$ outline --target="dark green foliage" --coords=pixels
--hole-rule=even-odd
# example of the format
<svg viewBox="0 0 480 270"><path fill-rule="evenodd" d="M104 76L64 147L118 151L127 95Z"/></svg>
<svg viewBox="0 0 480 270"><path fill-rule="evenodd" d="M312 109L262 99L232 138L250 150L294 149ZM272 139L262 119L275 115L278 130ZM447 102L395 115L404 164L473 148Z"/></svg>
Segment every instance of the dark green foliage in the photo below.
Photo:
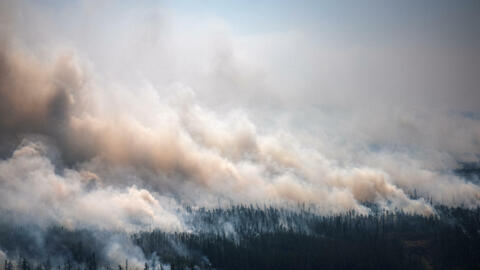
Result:
<svg viewBox="0 0 480 270"><path fill-rule="evenodd" d="M373 215L363 216L352 213L333 216L319 216L307 211L289 211L272 208L261 209L238 206L227 209L197 210L190 221L197 226L195 233L175 233L171 234L158 231L138 233L132 236L136 244L142 248L147 256L154 253L159 255L163 261L183 268L197 265L222 269L431 269L480 269L480 240L479 236L480 222L480 209L472 210L457 208L436 207L438 215L429 217L407 214L400 212L379 212Z"/></svg>
<svg viewBox="0 0 480 270"><path fill-rule="evenodd" d="M186 222L193 231L186 233L169 233L158 230L136 233L130 236L133 243L142 249L147 259L143 270L157 270L168 264L173 269L324 269L480 269L480 209L436 207L437 215L428 217L397 212L377 211L370 215L364 216L350 212L342 215L320 216L303 207L293 211L270 207L236 206L232 208L187 210ZM8 228L4 226L0 228L0 248L10 256L22 256L14 266L8 259L4 264L4 270L48 270L52 269L69 270L83 270L112 269L102 254L104 243L98 239L103 233L83 230L73 231L58 227L47 230L42 238L43 247L31 235L31 228ZM53 268L49 258L55 258ZM19 239L9 243L4 240ZM118 264L119 270L124 268Z"/></svg>
<svg viewBox="0 0 480 270"><path fill-rule="evenodd" d="M480 163L464 163L466 162L458 164L461 165L456 169L454 171L455 174L460 176L466 180L478 184L480 184Z"/></svg>
<svg viewBox="0 0 480 270"><path fill-rule="evenodd" d="M22 270L30 270L30 265L28 261L24 258L22 258L21 265L21 267L18 267Z"/></svg>

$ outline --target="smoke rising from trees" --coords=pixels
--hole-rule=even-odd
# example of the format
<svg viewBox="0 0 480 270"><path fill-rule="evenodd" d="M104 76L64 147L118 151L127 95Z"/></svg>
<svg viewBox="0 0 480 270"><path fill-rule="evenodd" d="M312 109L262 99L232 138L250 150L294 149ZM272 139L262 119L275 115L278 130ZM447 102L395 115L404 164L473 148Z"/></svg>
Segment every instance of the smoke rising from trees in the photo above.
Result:
<svg viewBox="0 0 480 270"><path fill-rule="evenodd" d="M2 1L0 43L0 213L14 224L35 224L44 229L56 224L70 228L134 231L155 227L169 232L192 230L185 222L185 205L200 207L245 204L264 204L281 207L299 204L313 205L319 214L345 213L352 210L362 214L370 214L369 204L385 209L429 216L436 214L432 204L476 208L480 202L480 185L454 174L453 170L463 162L478 162L480 150L479 82L471 70L480 70L478 56L455 55L440 45L434 48L411 45L349 48L320 42L307 33L293 32L244 36L236 34L224 21L205 21L192 31L183 31L190 22L175 18L168 9L124 12L120 19L109 13L104 14L89 0L62 8L72 19L68 20L62 15L53 15L55 8L35 8L27 2ZM98 29L89 30L73 22L80 17L90 25L113 19ZM125 251L115 248L116 240L108 240L111 257L125 257ZM141 265L143 254L130 258ZM57 19L69 22L62 26Z"/></svg>

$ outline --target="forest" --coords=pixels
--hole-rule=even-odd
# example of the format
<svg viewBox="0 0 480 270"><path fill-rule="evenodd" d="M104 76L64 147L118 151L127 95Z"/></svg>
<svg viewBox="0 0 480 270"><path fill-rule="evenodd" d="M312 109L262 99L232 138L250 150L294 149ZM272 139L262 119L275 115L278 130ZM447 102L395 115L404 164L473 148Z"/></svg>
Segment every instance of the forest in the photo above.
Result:
<svg viewBox="0 0 480 270"><path fill-rule="evenodd" d="M9 258L4 261L3 270L86 270L109 269L128 270L128 256L122 264L113 265L105 255L106 239L118 238L129 242L136 248L141 250L146 258L141 268L145 270L174 269L480 269L480 208L472 209L435 206L436 215L430 216L413 215L399 211L391 212L372 208L372 215L360 215L353 212L329 216L315 214L308 207L300 206L295 209L285 209L246 205L214 209L194 209L187 207L188 214L185 220L193 230L182 232L167 232L155 229L134 233L99 231L84 229L74 230L59 226L52 226L45 231L31 226L13 226L4 224L0 228L0 246ZM130 269L143 270L131 264Z"/></svg>

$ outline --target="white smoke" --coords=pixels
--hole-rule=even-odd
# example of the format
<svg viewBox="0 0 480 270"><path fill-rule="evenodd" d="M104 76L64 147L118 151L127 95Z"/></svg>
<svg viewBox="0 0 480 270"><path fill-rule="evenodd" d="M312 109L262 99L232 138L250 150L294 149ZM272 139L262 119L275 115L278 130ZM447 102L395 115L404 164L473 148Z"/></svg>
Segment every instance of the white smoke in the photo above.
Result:
<svg viewBox="0 0 480 270"><path fill-rule="evenodd" d="M0 46L0 133L2 157L0 164L0 210L11 215L17 222L36 222L45 226L58 223L70 227L91 227L132 231L154 226L167 230L184 230L181 205L216 206L223 200L233 204L248 203L265 203L277 206L304 203L315 205L319 213L326 214L355 210L360 213L368 213L367 202L385 209L428 215L434 212L430 202L454 206L479 207L480 187L451 173L458 160L478 162L480 127L479 119L463 116L470 111L475 116L478 105L471 102L479 95L474 91L461 91L467 97L457 98L454 90L443 87L441 82L448 82L449 87L468 78L474 86L477 81L416 59L438 59L439 63L449 64L448 49L442 48L432 51L421 47L423 54L388 46L379 50L361 46L357 49L323 43L300 31L265 35L237 36L225 22L211 21L196 24L197 33L185 30L190 25L164 10L120 12L122 20L106 20L112 15L96 8L93 3L83 2L77 12L67 5L72 17L67 19L50 8L22 2L14 4L7 1L4 10L19 10L30 15L26 23L13 11L2 22ZM73 21L88 18L92 24L101 26L87 31ZM420 67L428 70L424 78L418 75ZM417 67L412 71L401 69L404 65ZM72 22L65 25L58 24L56 19ZM30 27L43 29L33 35ZM441 78L440 82L430 82L435 75ZM423 198L411 198L414 190ZM112 254L119 252L112 246Z"/></svg>
<svg viewBox="0 0 480 270"><path fill-rule="evenodd" d="M56 173L54 166L45 155L44 150L46 146L39 142L24 141L8 160L0 161L0 182L2 187L0 194L2 201L0 208L3 212L13 214L11 218L17 219L18 223L34 223L46 226L58 224L72 228L92 227L97 229L122 230L134 231L152 226L158 227L168 231L177 230L182 230L182 223L175 214L165 209L149 191L132 186L124 189L118 189L112 186L104 186L93 172L64 169L60 174Z"/></svg>

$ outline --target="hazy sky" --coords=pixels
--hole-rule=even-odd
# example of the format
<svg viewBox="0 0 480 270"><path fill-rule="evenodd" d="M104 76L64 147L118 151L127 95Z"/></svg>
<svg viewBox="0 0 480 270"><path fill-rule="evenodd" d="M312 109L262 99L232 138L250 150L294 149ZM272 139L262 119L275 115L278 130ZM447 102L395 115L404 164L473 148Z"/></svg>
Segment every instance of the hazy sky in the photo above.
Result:
<svg viewBox="0 0 480 270"><path fill-rule="evenodd" d="M39 38L46 42L59 39L95 59L96 64L118 64L118 58L126 58L124 51L136 49L147 55L142 59L135 59L135 65L132 69L149 77L161 77L165 80L176 81L193 80L191 75L188 79L185 71L160 70L153 62L161 62L159 54L166 53L166 47L182 46L184 51L168 55L175 65L187 65L208 54L223 54L224 62L218 64L251 65L248 72L266 82L270 79L281 82L286 91L280 91L277 85L272 86L275 90L267 92L268 84L253 92L265 92L269 95L299 99L301 103L318 103L321 95L336 99L332 102L344 102L350 94L356 99L365 93L372 95L385 95L384 99L394 98L421 106L454 107L460 111L478 111L479 86L480 4L476 1L277 1L73 1L67 3L60 1L31 1L27 9L34 9L36 15L19 16L19 24L37 46ZM243 97L251 99L271 99L250 94L255 86L247 85L241 89ZM48 27L26 27L29 20L43 23ZM192 73L196 74L201 67L191 65ZM195 92L204 92L196 80ZM190 46L175 43L190 42ZM420 102L415 96L420 95ZM157 73L151 72L155 67Z"/></svg>

